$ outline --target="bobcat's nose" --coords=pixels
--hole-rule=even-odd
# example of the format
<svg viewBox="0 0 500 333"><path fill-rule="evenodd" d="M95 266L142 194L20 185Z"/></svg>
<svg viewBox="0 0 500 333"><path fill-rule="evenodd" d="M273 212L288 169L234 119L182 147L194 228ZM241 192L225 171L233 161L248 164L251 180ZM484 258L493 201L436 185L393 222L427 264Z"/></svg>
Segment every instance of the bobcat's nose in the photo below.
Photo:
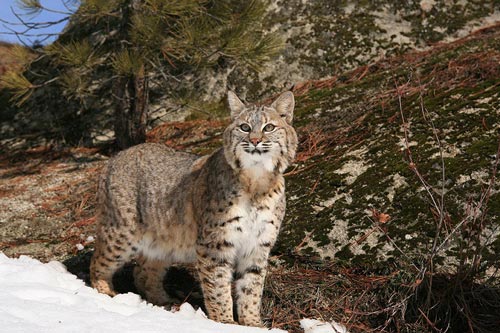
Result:
<svg viewBox="0 0 500 333"><path fill-rule="evenodd" d="M250 142L255 146L256 146L262 141L258 138L250 138Z"/></svg>

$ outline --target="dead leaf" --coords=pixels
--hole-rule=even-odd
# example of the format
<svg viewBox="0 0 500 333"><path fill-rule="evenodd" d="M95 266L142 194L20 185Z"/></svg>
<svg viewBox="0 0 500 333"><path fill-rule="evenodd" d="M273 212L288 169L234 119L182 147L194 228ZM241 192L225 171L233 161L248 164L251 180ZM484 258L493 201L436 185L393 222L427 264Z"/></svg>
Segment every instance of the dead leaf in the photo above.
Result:
<svg viewBox="0 0 500 333"><path fill-rule="evenodd" d="M382 224L384 224L390 220L390 215L383 213L382 213L375 209L372 209L372 216L374 219L376 221Z"/></svg>
<svg viewBox="0 0 500 333"><path fill-rule="evenodd" d="M378 217L378 222L383 224L384 223L388 222L390 219L391 218L390 215L384 213L380 213Z"/></svg>

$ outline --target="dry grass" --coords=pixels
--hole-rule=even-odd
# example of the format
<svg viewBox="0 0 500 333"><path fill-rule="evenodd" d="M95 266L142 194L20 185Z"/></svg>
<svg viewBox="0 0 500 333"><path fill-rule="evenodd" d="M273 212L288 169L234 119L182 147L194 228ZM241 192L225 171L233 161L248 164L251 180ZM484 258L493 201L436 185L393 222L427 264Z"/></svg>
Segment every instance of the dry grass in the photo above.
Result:
<svg viewBox="0 0 500 333"><path fill-rule="evenodd" d="M172 148L185 151L194 150L204 153L208 153L216 147L222 145L222 134L227 124L227 120L195 120L191 121L165 123L156 127L147 133L147 142L161 142Z"/></svg>
<svg viewBox="0 0 500 333"><path fill-rule="evenodd" d="M21 68L23 64L22 60L19 59L19 54L15 53L15 45L6 42L0 41L0 77L7 72L13 70L17 70ZM34 58L34 53L28 49L20 46L16 46L16 47L24 49L23 50L29 58Z"/></svg>
<svg viewBox="0 0 500 333"><path fill-rule="evenodd" d="M273 327L285 329L292 333L303 332L298 322L303 318L313 318L328 322L333 320L346 326L350 332L379 332L392 331L395 325L391 321L397 311L401 312L402 303L392 303L391 298L395 293L395 287L404 279L404 272L394 271L385 275L374 271L340 267L332 263L326 263L312 260L308 262L302 257L299 262L291 266L274 267L270 269L264 294L263 307L265 318ZM403 289L411 289L409 285Z"/></svg>

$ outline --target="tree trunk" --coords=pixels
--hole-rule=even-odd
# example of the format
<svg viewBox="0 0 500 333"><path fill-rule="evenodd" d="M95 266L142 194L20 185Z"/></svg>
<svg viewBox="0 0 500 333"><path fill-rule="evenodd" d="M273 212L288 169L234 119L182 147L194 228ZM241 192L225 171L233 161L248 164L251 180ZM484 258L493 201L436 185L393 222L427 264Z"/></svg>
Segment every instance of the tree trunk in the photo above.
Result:
<svg viewBox="0 0 500 333"><path fill-rule="evenodd" d="M146 136L147 111L148 107L148 84L144 66L141 66L137 73L121 77L114 82L113 92L115 100L115 123L114 127L115 131L116 144L120 150L145 142ZM119 34L122 40L129 40L129 33L132 11L139 9L142 0L130 0L123 3L122 23L119 29ZM121 49L127 48L124 44L121 44Z"/></svg>
<svg viewBox="0 0 500 333"><path fill-rule="evenodd" d="M116 100L115 109L115 123L114 127L115 131L116 143L119 149L124 149L145 142L146 138L147 113L148 105L148 82L144 72L144 66L136 75L126 77L122 77L117 80L114 85L114 96Z"/></svg>

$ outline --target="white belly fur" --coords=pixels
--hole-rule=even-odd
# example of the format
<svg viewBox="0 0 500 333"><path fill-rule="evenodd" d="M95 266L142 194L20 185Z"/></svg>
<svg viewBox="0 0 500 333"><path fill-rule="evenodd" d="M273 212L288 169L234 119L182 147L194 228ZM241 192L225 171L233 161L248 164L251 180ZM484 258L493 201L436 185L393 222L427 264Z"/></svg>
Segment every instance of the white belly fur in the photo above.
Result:
<svg viewBox="0 0 500 333"><path fill-rule="evenodd" d="M143 255L151 259L163 261L170 263L192 263L196 261L196 249L195 244L185 244L181 245L177 242L167 242L157 238L150 233L146 233L143 238L139 246L139 249Z"/></svg>

